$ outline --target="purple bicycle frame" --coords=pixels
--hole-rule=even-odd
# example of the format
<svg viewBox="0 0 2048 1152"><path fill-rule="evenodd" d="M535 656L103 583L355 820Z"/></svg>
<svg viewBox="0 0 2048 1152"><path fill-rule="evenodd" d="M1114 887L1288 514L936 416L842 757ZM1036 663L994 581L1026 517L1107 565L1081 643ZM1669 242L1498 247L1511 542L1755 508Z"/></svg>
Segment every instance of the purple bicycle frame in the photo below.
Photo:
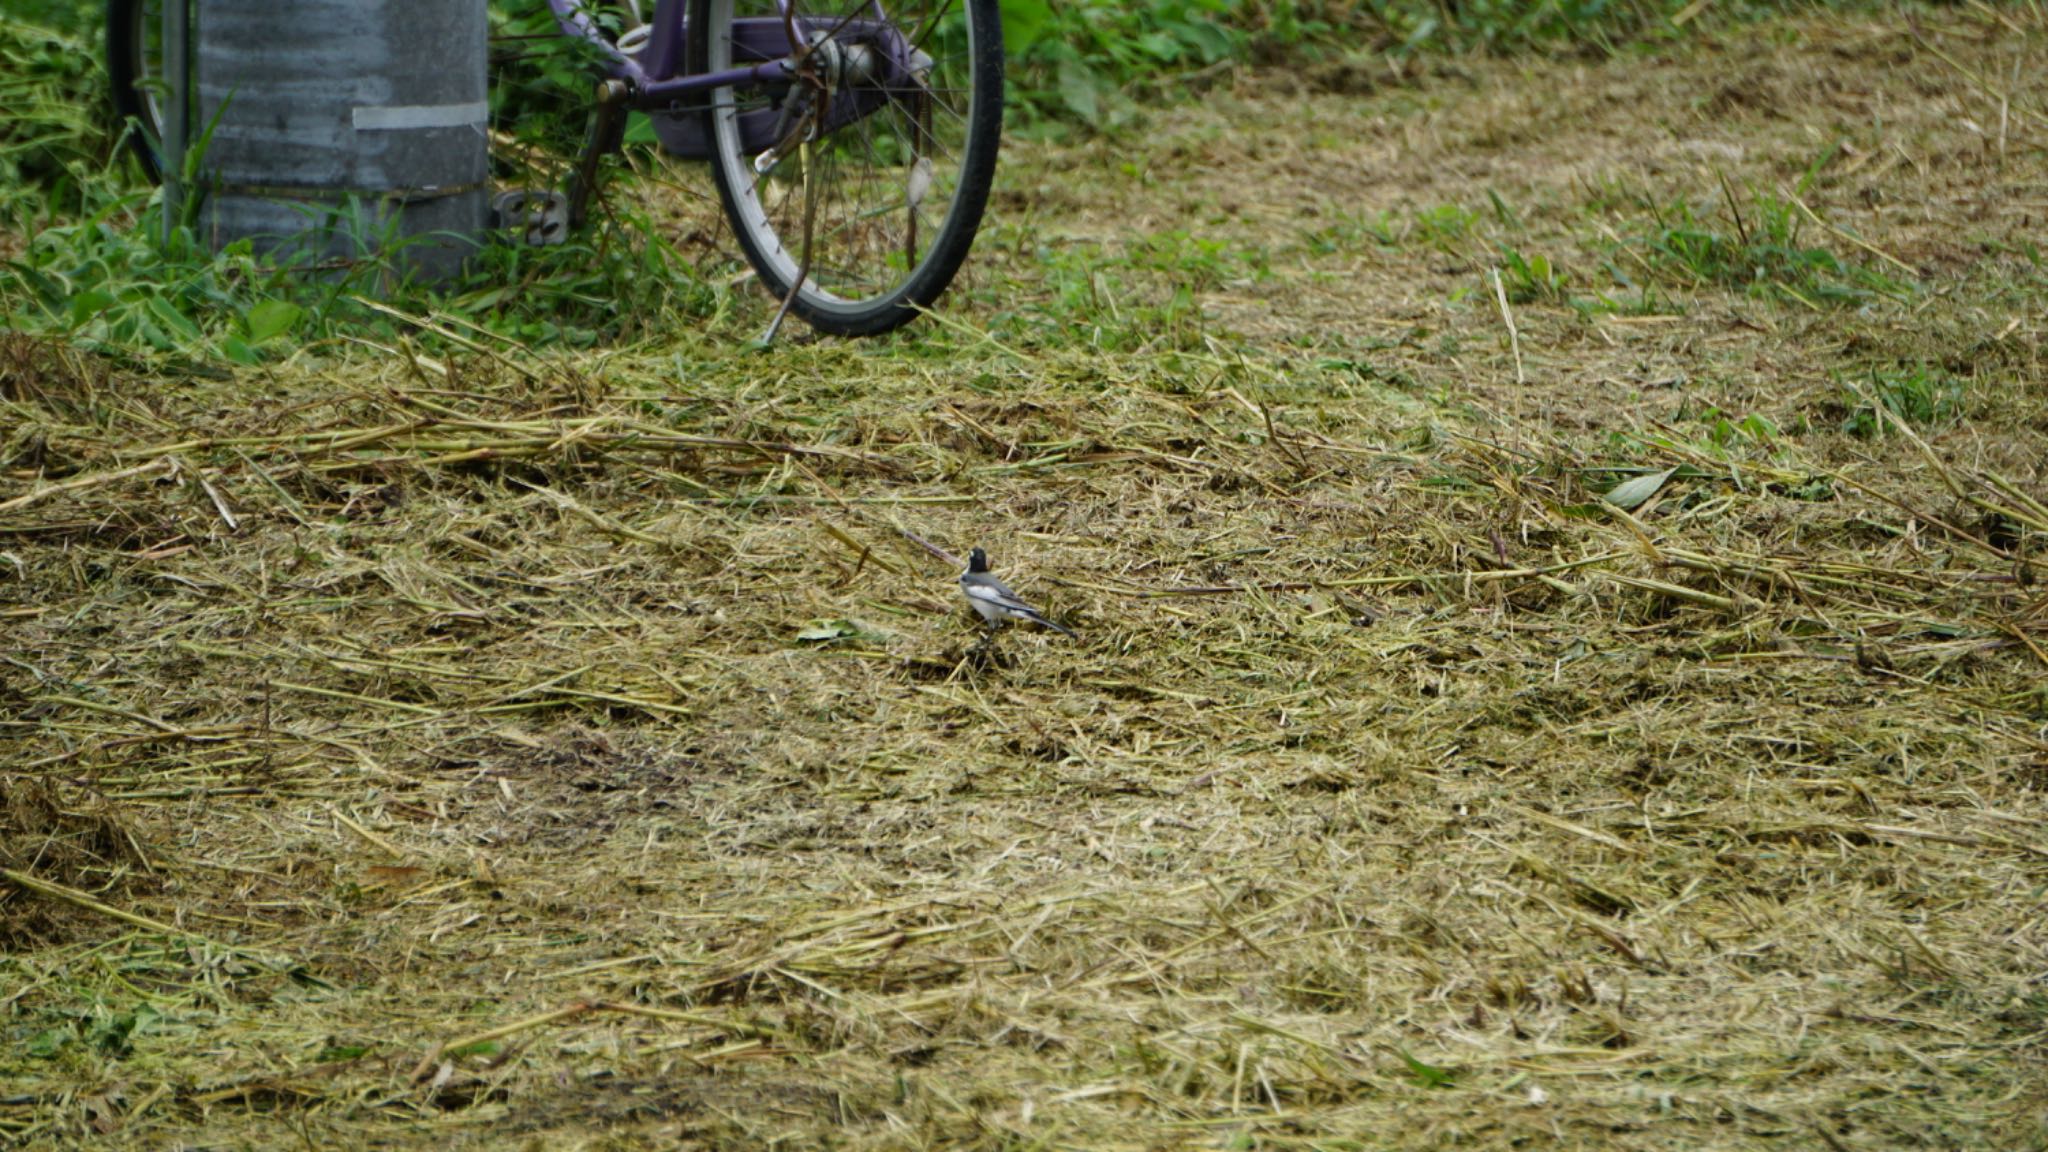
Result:
<svg viewBox="0 0 2048 1152"><path fill-rule="evenodd" d="M607 75L628 85L630 105L650 115L664 150L686 159L707 160L714 154L700 114L702 107L686 108L686 99L728 86L742 90L787 85L797 76L785 20L794 0L777 0L778 17L743 18L732 22L733 57L759 61L753 65L694 75L681 75L689 31L682 11L685 0L656 0L649 39L635 52L627 53L608 40L585 10L583 0L547 0L563 33L591 43L607 56ZM875 20L834 20L830 26L836 40L874 42L890 69L882 87L857 89L831 101L826 130L836 129L887 104L887 89L909 84L909 48L874 3ZM738 121L741 149L752 154L773 147L778 111L770 106L740 113Z"/></svg>

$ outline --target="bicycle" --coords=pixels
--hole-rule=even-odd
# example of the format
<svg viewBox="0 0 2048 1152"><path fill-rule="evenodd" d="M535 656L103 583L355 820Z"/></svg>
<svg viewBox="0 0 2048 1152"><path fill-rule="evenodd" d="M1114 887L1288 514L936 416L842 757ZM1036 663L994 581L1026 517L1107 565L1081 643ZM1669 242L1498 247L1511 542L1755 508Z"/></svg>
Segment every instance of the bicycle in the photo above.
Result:
<svg viewBox="0 0 2048 1152"><path fill-rule="evenodd" d="M583 223L603 156L620 151L630 112L649 115L664 152L710 164L724 214L760 282L782 302L768 329L770 339L791 311L821 332L842 336L874 335L896 329L933 304L957 274L979 228L993 179L1002 121L1003 59L998 0L901 0L886 10L879 0L654 0L651 18L642 20L640 0L620 0L598 13L581 0L547 0L560 33L592 44L603 63L587 140L562 190L500 196L501 206L513 214L537 212L570 229ZM142 127L133 136L146 173L161 179L160 116L151 31L160 0L109 0L107 50L117 113Z"/></svg>

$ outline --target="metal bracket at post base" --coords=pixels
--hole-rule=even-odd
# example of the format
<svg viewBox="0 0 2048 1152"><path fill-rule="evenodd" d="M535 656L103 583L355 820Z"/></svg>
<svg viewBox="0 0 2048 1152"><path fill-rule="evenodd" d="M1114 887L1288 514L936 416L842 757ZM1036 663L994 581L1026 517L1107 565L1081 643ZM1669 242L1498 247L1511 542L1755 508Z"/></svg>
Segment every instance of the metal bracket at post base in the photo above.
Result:
<svg viewBox="0 0 2048 1152"><path fill-rule="evenodd" d="M492 199L490 226L494 229L511 232L516 241L530 247L543 247L565 243L570 228L571 204L568 195L555 191L516 189L500 193Z"/></svg>

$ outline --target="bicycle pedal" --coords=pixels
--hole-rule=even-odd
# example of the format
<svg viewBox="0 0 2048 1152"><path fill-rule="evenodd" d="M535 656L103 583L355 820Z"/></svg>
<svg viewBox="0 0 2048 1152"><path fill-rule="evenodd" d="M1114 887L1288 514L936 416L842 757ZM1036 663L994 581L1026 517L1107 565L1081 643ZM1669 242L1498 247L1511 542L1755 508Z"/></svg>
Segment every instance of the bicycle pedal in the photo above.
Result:
<svg viewBox="0 0 2048 1152"><path fill-rule="evenodd" d="M566 241L570 222L570 205L568 197L561 192L517 189L500 193L491 202L492 228L514 233L526 246L541 247L561 244Z"/></svg>

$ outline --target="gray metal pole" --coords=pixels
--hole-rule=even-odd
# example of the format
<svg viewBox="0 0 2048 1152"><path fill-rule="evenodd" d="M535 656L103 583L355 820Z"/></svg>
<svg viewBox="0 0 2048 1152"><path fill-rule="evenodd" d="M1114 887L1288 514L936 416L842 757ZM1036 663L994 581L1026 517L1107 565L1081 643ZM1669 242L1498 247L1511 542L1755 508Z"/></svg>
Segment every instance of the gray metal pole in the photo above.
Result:
<svg viewBox="0 0 2048 1152"><path fill-rule="evenodd" d="M192 11L194 0L164 0L162 7L163 84L165 89L161 144L163 151L163 240L167 244L183 217L185 156L190 140L190 122L192 106Z"/></svg>
<svg viewBox="0 0 2048 1152"><path fill-rule="evenodd" d="M190 41L193 60L187 145L205 152L187 167L184 216L214 250L246 238L259 256L309 257L311 274L385 266L429 280L456 277L482 237L488 215L488 26L485 0L197 0Z"/></svg>

